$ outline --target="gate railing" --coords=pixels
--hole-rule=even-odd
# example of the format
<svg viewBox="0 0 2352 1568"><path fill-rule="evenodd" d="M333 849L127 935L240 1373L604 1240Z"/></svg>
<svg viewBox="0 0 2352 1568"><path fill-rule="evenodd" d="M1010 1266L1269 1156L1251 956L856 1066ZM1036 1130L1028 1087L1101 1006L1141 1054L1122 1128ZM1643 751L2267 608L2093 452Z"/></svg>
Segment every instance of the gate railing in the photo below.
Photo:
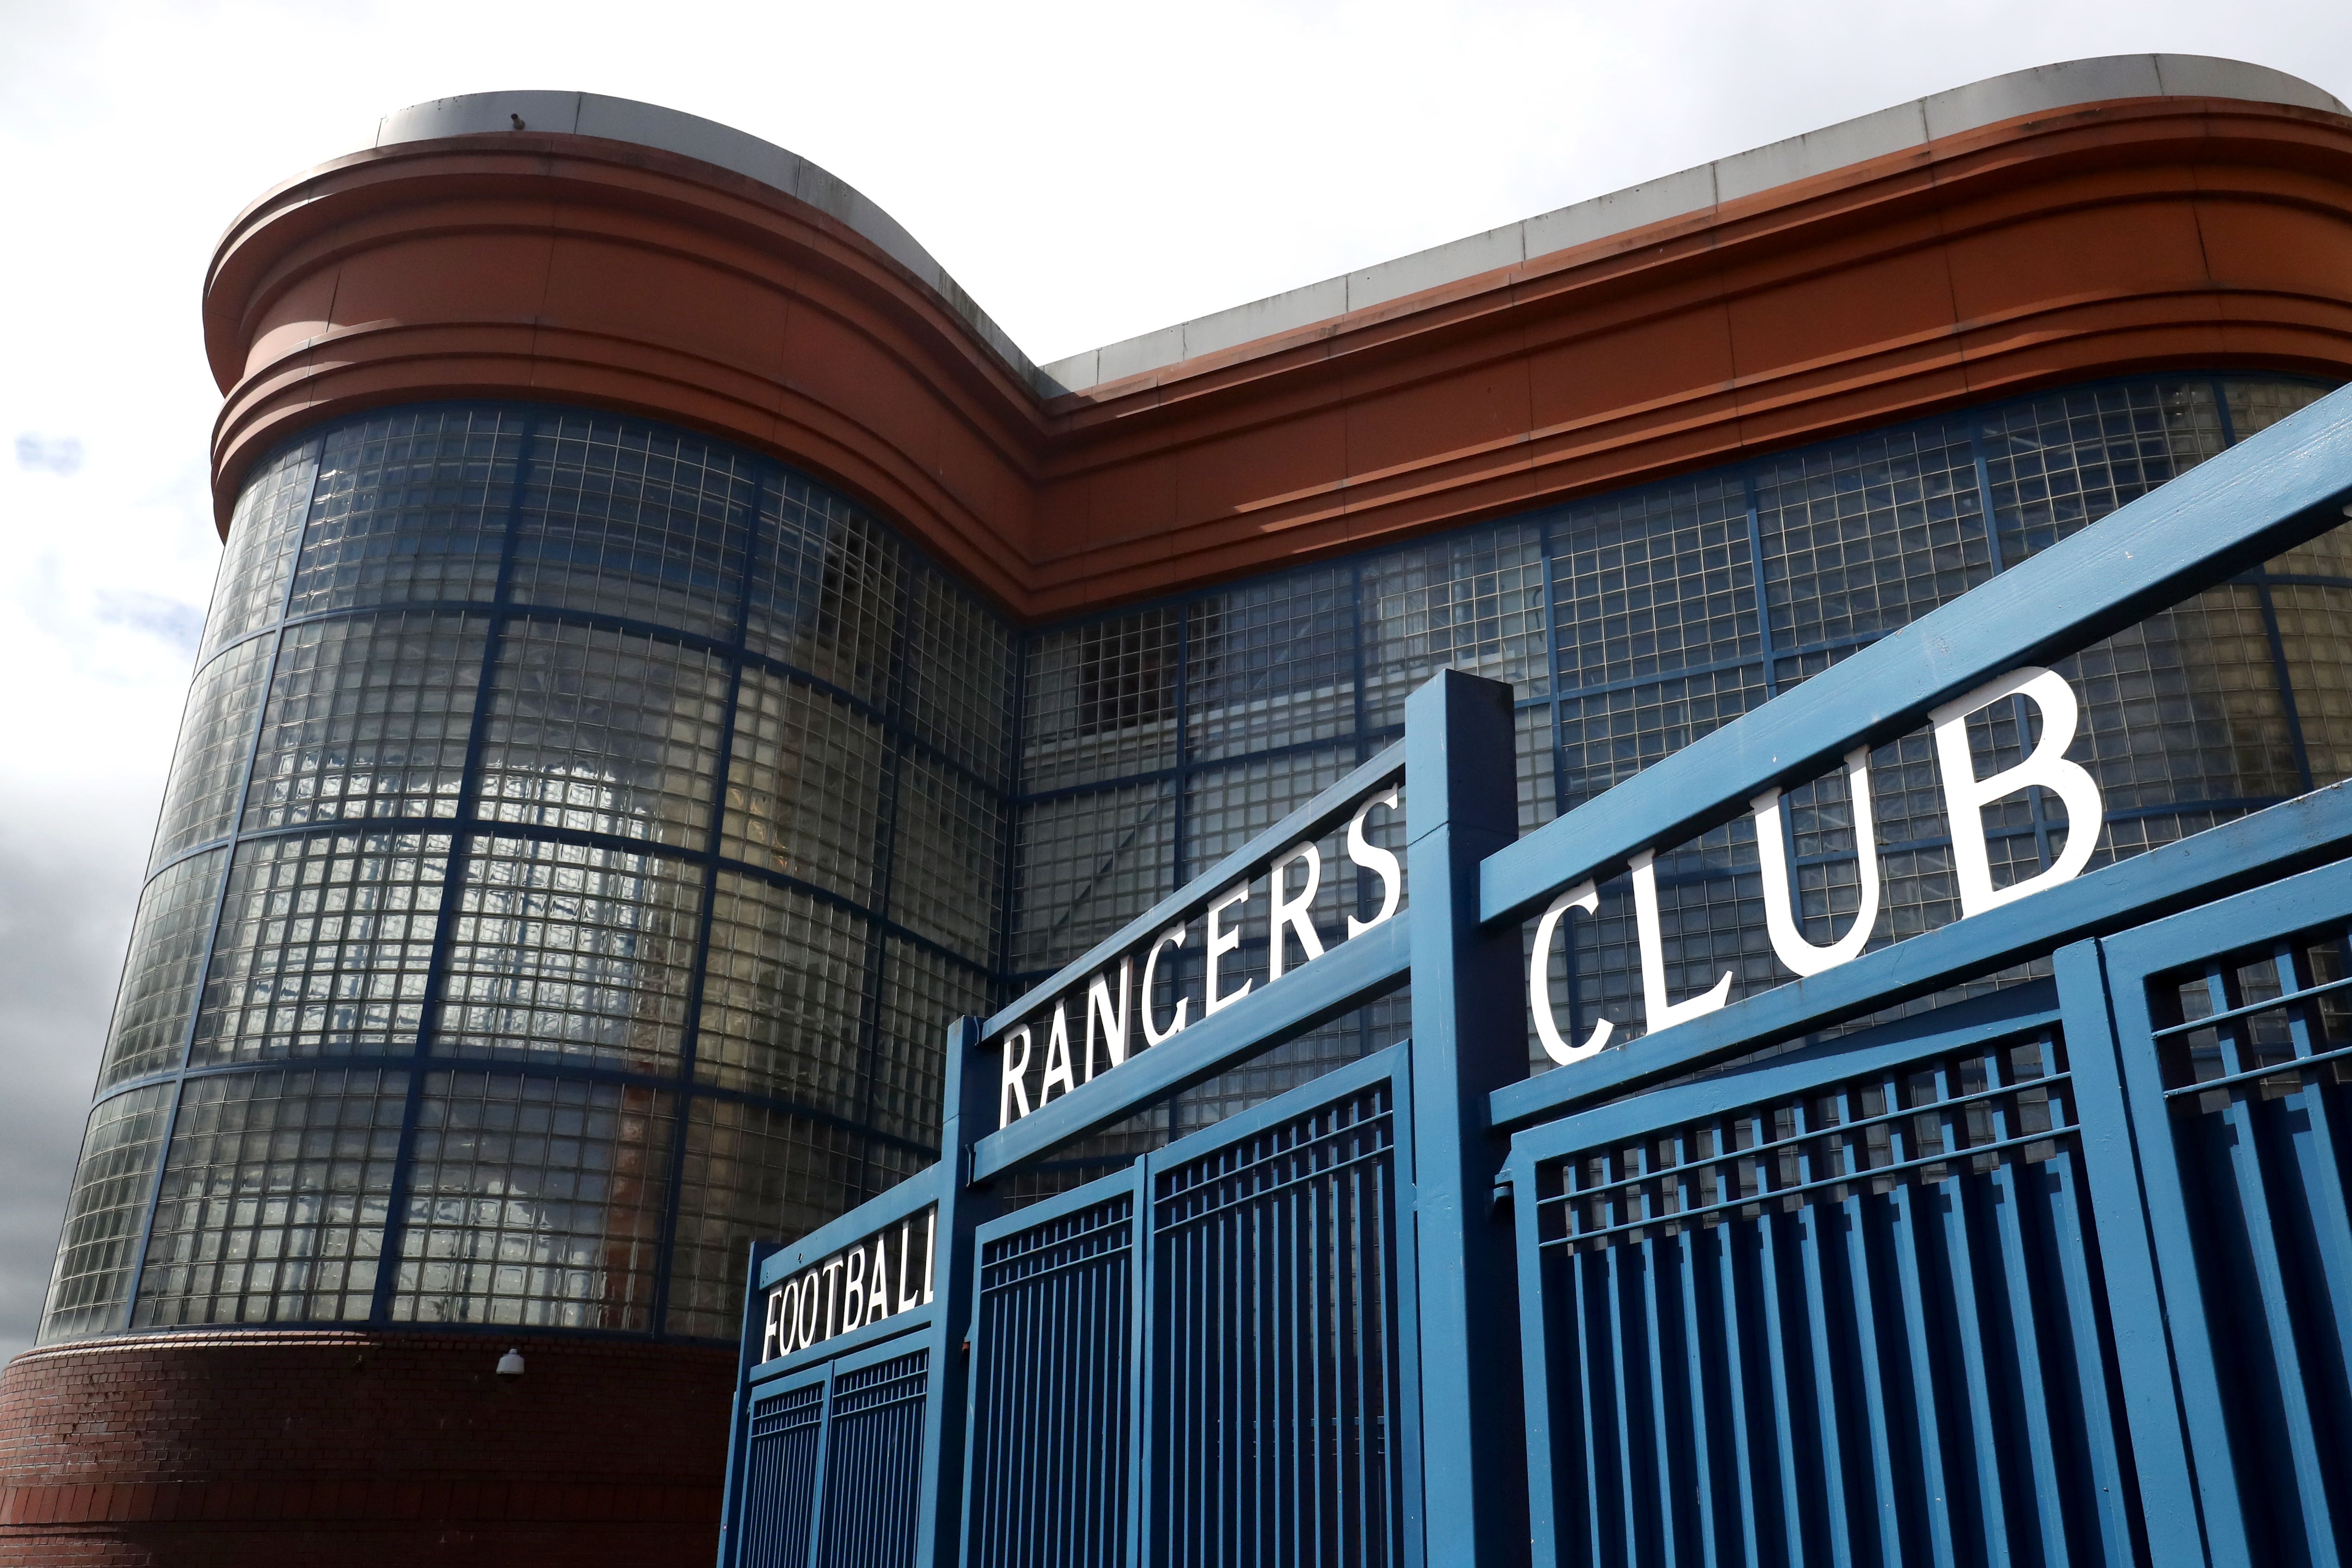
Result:
<svg viewBox="0 0 2352 1568"><path fill-rule="evenodd" d="M1847 1563L2340 1561L2352 1238L2343 1231L2338 950L2294 934L2351 919L2352 797L2338 786L2084 876L2101 805L2090 774L2064 760L2076 700L2040 668L2344 521L2352 495L2352 388L2216 458L1519 839L1508 687L1445 671L1407 700L1405 738L997 1016L950 1029L940 1163L797 1243L754 1253L721 1563ZM1772 948L1799 979L1740 1000L1667 997L1652 857L1746 813L1779 843L1778 793L1926 723L1934 730L1963 919L1874 952L1810 946L1776 919ZM1068 1193L1000 1216L992 1192L1060 1149L1411 981L1411 1039ZM1547 984L1551 936L1621 870L1633 879L1647 1032L1629 1044L1559 1038ZM1977 810L2032 786L2065 803L2071 834L2053 869L1995 888ZM2043 733L2006 773L1975 778L1966 721L1994 702L2038 708ZM2056 976L1831 1039L1822 1031L2054 953ZM1343 823L1353 863L1384 889L1335 932L1311 918L1326 844ZM1265 984L1221 979L1241 915L1259 903L1272 947ZM1407 782L1402 856L1369 837L1370 813L1397 810ZM1181 999L1158 979L1180 953L1203 984ZM2247 980L2244 942L2267 943L2273 991ZM1529 1013L1555 1071L1527 1076Z"/></svg>

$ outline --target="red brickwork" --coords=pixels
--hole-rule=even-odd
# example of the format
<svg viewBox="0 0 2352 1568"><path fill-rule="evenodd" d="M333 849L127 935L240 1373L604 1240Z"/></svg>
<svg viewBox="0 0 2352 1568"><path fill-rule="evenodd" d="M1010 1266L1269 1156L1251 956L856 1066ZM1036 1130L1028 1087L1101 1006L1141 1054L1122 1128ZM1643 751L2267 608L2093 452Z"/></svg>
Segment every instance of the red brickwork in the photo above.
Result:
<svg viewBox="0 0 2352 1568"><path fill-rule="evenodd" d="M418 1564L708 1565L715 1552L734 1355L723 1350L587 1341L365 1331L244 1332L88 1341L25 1353L0 1373L0 1563L34 1568L53 1564L270 1565L328 1563L345 1568ZM494 1366L510 1342L527 1358L521 1378L499 1379Z"/></svg>

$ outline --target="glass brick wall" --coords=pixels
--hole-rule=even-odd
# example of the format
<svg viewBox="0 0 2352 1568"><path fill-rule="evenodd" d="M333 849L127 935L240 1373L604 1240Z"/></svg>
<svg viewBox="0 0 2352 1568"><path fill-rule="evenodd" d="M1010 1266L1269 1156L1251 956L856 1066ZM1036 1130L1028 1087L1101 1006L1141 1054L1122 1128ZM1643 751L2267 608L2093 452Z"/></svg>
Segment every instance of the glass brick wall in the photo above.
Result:
<svg viewBox="0 0 2352 1568"><path fill-rule="evenodd" d="M926 1163L935 1142L943 1023L991 1001L1006 868L1014 640L1001 620L858 507L794 472L701 437L583 411L499 405L404 409L331 425L266 458L241 491L170 779L42 1331L45 1341L128 1329L326 1321L562 1327L709 1339L732 1334L748 1239L802 1231Z"/></svg>
<svg viewBox="0 0 2352 1568"><path fill-rule="evenodd" d="M44 1340L144 1327L324 1321L541 1325L712 1339L733 1332L746 1241L793 1236L927 1163L936 1136L941 1027L1049 973L1400 734L1405 693L1447 666L1514 684L1522 827L1538 826L2302 405L2326 389L2287 377L2139 377L1968 411L1021 634L857 507L793 471L706 439L603 415L513 406L404 409L316 431L256 468L238 500L61 1240ZM2334 534L2065 662L2085 710L2074 756L2099 775L2108 808L2097 865L2352 773L2352 538ZM1752 827L1742 820L1658 858L1670 981L1678 997L1732 970L1736 994L1774 983ZM1958 917L1931 745L1924 731L1879 749L1870 776L1885 885L1874 946ZM1076 1150L1025 1184L1044 1191L1406 1035L1402 995L1324 1028ZM1550 961L1562 1031L1641 1025L1630 889L1622 878ZM1793 876L1809 939L1843 934L1860 900L1853 816L1841 773L1789 794ZM1996 879L2032 874L2064 844L2059 803L2028 797L1998 829ZM2013 711L1974 722L1980 772L2018 758L2032 721ZM1317 914L1332 941L1360 890L1330 877Z"/></svg>

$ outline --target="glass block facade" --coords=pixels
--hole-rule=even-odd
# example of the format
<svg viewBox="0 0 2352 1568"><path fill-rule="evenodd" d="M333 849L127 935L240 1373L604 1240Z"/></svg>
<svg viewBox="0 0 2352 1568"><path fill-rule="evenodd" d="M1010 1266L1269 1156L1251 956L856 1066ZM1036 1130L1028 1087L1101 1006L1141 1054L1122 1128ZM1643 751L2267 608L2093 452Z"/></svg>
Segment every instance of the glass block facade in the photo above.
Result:
<svg viewBox="0 0 2352 1568"><path fill-rule="evenodd" d="M715 1339L732 1333L747 1238L803 1229L925 1163L936 1135L942 1023L992 999L1009 844L1014 634L863 510L798 474L716 441L583 411L504 405L404 408L315 430L257 465L236 508L104 1061L43 1334L311 1321L538 1326Z"/></svg>
<svg viewBox="0 0 2352 1568"><path fill-rule="evenodd" d="M42 1338L171 1327L327 1321L536 1326L714 1340L732 1335L747 1241L795 1235L927 1163L936 1142L941 1029L1047 973L1400 734L1405 693L1448 666L1510 681L1517 694L1522 826L1545 822L2320 395L2293 378L2196 375L2112 382L1958 413L1049 627L1016 629L877 520L807 477L722 443L627 418L519 405L402 408L315 430L256 466L237 502L62 1236ZM2352 773L2352 539L2339 531L2115 637L2062 667L2084 703L2074 757L2099 776L2108 807L2095 866ZM1752 826L1742 820L1658 857L1662 917L1676 996L1735 973L1734 994L1775 983ZM1934 928L1959 912L1928 736L1881 747L1869 775L1885 886L1874 945ZM1338 1022L1073 1152L1049 1183L1163 1140L1408 1032L1402 996ZM1630 889L1622 878L1550 960L1563 1032L1641 1026ZM1843 933L1860 900L1854 813L1841 773L1789 795L1793 881L1811 941ZM2063 807L2034 794L1996 826L1996 879L2032 875L2064 845ZM2015 761L2032 739L2029 709L1974 721L1980 772ZM1335 937L1360 890L1330 878L1317 911Z"/></svg>

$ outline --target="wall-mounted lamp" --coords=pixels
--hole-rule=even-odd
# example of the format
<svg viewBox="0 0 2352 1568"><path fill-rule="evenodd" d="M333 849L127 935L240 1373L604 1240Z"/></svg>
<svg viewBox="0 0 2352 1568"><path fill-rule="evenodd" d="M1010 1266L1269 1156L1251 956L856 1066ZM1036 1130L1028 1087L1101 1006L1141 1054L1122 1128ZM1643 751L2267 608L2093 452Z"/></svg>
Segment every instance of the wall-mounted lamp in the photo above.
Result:
<svg viewBox="0 0 2352 1568"><path fill-rule="evenodd" d="M510 1348L499 1359L496 1367L497 1375L502 1378L515 1378L523 1374L525 1368L524 1358L518 1349Z"/></svg>

